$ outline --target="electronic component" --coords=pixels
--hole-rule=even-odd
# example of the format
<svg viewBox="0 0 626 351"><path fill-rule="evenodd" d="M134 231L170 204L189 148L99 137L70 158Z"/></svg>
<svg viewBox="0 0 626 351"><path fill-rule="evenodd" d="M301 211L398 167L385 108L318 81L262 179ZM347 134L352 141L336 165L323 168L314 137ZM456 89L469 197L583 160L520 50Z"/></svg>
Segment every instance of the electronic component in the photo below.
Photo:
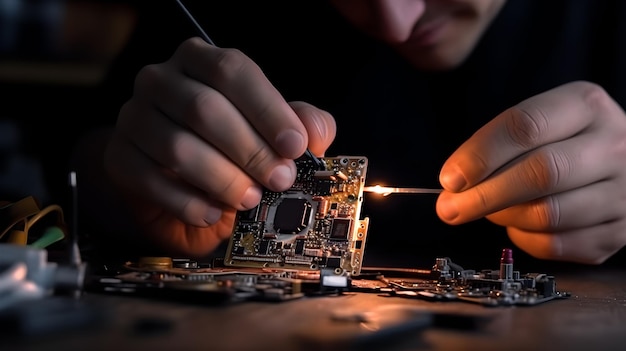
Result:
<svg viewBox="0 0 626 351"><path fill-rule="evenodd" d="M441 301L462 301L476 303L489 306L534 305L555 299L570 297L568 292L560 292L556 290L556 282L554 276L543 273L529 273L521 275L519 271L513 270L513 258L511 249L505 248L502 252L499 269L495 270L486 269L479 271L464 269L447 258L437 258L431 270L415 270L403 272L405 277L391 277L395 273L391 272L386 277L379 273L374 276L381 284L373 284L369 282L361 283L354 281L355 290L386 292L391 295Z"/></svg>
<svg viewBox="0 0 626 351"><path fill-rule="evenodd" d="M499 269L477 271L463 268L448 258L437 258L431 269L361 267L360 275L338 274L334 268L322 268L315 270L275 268L229 267L219 258L208 266L184 259L174 259L167 257L145 257L136 262L126 262L122 270L112 276L105 276L92 280L87 286L89 290L111 293L139 295L156 298L176 299L189 302L212 303L253 301L283 301L296 299L306 296L315 296L351 292L385 294L392 297L421 299L432 301L454 301L475 303L490 307L519 305L532 306L552 300L568 298L572 294L557 290L554 276L544 273L531 273L523 274L513 269L512 249L503 249Z"/></svg>
<svg viewBox="0 0 626 351"><path fill-rule="evenodd" d="M368 218L360 219L362 197L368 163L367 158L359 156L320 157L325 169L320 169L318 163L306 157L296 160L298 172L296 179L291 188L283 192L275 192L265 191L259 205L251 210L238 212L224 261L226 266L247 267L262 267L314 271L331 268L339 275L358 275L361 269L368 226Z"/></svg>
<svg viewBox="0 0 626 351"><path fill-rule="evenodd" d="M88 290L93 291L126 295L133 295L161 299L175 299L192 303L213 304L247 301L285 301L299 298L309 294L318 294L323 287L320 284L320 274L295 270L256 268L239 268L225 267L218 259L208 266L188 259L173 259L169 257L142 257L136 262L125 262L116 274L99 276L94 275L87 285ZM338 290L325 289L330 293Z"/></svg>

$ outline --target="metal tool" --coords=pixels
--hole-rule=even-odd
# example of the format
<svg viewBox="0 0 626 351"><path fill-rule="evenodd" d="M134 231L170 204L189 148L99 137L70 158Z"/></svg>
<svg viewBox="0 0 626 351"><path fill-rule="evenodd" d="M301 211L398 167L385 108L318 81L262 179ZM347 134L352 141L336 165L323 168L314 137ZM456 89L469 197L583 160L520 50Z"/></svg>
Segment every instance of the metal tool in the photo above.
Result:
<svg viewBox="0 0 626 351"><path fill-rule="evenodd" d="M190 12L180 0L176 0L179 7L180 7L187 17L192 23L201 36L207 43L211 45L216 46L200 25L193 16ZM317 157L307 148L304 155L308 158L312 160L317 166L319 170L325 170L326 168L325 164Z"/></svg>
<svg viewBox="0 0 626 351"><path fill-rule="evenodd" d="M378 185L374 186L368 186L364 187L363 191L366 192L378 193L384 196L387 196L391 194L401 193L404 194L428 194L426 193L436 194L441 193L444 189L426 188L414 188L392 187L385 187Z"/></svg>

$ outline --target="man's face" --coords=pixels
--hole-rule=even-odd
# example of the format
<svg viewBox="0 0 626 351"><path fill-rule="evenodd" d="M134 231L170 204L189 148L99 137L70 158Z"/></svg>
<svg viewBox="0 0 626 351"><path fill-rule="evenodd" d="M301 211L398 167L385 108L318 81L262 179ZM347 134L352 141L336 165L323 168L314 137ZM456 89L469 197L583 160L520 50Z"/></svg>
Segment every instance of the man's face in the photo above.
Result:
<svg viewBox="0 0 626 351"><path fill-rule="evenodd" d="M390 45L418 69L429 70L444 70L454 68L463 62L471 52L486 29L502 7L506 0L330 0L339 12L358 28L375 38Z"/></svg>

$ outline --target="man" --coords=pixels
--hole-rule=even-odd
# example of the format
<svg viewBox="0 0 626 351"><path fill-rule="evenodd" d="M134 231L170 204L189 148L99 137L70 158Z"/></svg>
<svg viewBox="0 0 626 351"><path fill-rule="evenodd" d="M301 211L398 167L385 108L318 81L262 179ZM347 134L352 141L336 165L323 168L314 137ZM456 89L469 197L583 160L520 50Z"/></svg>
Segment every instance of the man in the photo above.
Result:
<svg viewBox="0 0 626 351"><path fill-rule="evenodd" d="M354 88L322 109L303 102L287 102L294 93L285 93L270 82L267 61L255 58L256 52L211 46L198 38L186 40L162 63L145 67L137 76L132 97L120 110L116 130L106 147L105 166L117 187L123 191L142 234L170 253L201 257L216 249L231 233L235 212L256 206L264 186L277 192L288 188L296 175L293 161L308 148L315 153L365 155L370 159L369 184L444 187L440 197L393 195L385 199L365 197L363 213L371 218L366 260L384 256L385 263L423 264L443 255L496 264L501 246L514 244L532 258L592 264L604 263L626 244L626 167L626 117L621 107L626 100L625 78L622 66L626 31L621 20L626 8L620 1L570 1L458 0L454 1L334 0L331 5L353 25L376 40L367 44L375 53L354 63L361 69L341 88ZM261 17L268 26L279 26L287 39L296 30L284 23L328 24L309 12L287 12L292 20ZM263 34L247 16L217 11L245 29L247 37ZM272 40L259 35L254 40L280 62L280 52L271 52ZM304 40L304 47L331 56L333 60L350 48L329 52ZM212 23L200 15L212 12L194 3L201 23ZM293 81L306 86L307 80L287 70ZM259 17L261 13L239 4L239 9Z"/></svg>

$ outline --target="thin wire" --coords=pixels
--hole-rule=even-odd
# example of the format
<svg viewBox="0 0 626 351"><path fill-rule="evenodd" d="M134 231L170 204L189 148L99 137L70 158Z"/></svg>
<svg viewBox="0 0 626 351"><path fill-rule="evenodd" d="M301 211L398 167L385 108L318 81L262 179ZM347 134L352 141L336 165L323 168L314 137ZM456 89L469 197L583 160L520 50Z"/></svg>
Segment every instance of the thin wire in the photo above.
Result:
<svg viewBox="0 0 626 351"><path fill-rule="evenodd" d="M195 27L205 41L211 45L216 46L197 21L190 12L184 5L180 0L176 0L177 3L182 10ZM305 152L305 156L312 160L317 165L318 169L323 170L327 169L324 162L323 162L317 157L307 148Z"/></svg>
<svg viewBox="0 0 626 351"><path fill-rule="evenodd" d="M424 188L413 188L391 187L383 187L378 185L376 186L368 186L364 187L363 191L366 192L378 193L384 196L387 196L391 194L436 194L441 193L444 189Z"/></svg>
<svg viewBox="0 0 626 351"><path fill-rule="evenodd" d="M183 11L196 28L204 40L211 45L216 46L196 20L180 0L176 0L179 6Z"/></svg>

